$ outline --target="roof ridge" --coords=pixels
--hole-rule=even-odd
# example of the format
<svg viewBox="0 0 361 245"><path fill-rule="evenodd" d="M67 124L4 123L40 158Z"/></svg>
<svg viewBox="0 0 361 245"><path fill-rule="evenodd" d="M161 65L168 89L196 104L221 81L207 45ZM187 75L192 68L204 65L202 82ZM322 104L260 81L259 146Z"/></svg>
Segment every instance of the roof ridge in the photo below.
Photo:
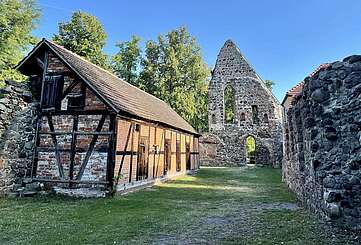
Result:
<svg viewBox="0 0 361 245"><path fill-rule="evenodd" d="M146 95L151 96L160 101L168 106L173 110L174 110L169 104L153 95L139 88L124 80L120 78L111 72L93 63L81 56L73 52L58 44L50 40L44 38L44 41L57 46L57 47L61 48L74 55L91 65L96 67L96 68L100 69L105 72L119 80L126 83L131 86L140 91L143 93L148 94Z"/></svg>

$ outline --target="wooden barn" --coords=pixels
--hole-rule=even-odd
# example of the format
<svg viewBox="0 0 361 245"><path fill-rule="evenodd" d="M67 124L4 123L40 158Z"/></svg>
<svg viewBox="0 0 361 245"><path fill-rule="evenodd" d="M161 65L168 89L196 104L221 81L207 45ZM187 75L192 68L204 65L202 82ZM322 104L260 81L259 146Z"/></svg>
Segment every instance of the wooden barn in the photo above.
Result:
<svg viewBox="0 0 361 245"><path fill-rule="evenodd" d="M33 181L44 182L48 186L55 186L74 189L82 187L90 188L99 187L112 192L126 190L130 188L154 183L156 179L166 179L173 176L182 175L199 168L198 138L200 134L163 101L143 91L124 81L107 71L93 64L63 47L48 40L44 39L18 64L17 69L23 74L29 76L31 83L33 96L39 101L40 106L35 138L36 142L31 177Z"/></svg>

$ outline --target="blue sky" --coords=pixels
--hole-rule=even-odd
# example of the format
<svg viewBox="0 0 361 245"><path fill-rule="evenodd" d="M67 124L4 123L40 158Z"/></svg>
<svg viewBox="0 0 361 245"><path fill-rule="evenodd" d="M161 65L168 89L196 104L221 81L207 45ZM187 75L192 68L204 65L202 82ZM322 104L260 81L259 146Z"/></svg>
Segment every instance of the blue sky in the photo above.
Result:
<svg viewBox="0 0 361 245"><path fill-rule="evenodd" d="M170 30L184 25L197 39L201 47L205 60L209 66L213 68L219 50L227 39L232 39L238 46L244 55L263 79L269 79L275 81L274 94L281 101L286 91L310 73L322 63L338 60L352 54L361 54L361 22L359 17L361 12L361 1L357 0L240 0L207 0L181 0L177 1L165 0L146 0L142 1L132 0L95 0L91 1L81 0L39 0L38 2L43 11L43 15L38 28L34 33L38 36L50 38L57 32L59 22L69 20L72 12L78 10L86 11L93 15L97 16L104 26L108 36L105 52L112 55L116 50L114 44L120 40L128 40L132 34L138 35L144 40L155 39L159 33L165 33Z"/></svg>

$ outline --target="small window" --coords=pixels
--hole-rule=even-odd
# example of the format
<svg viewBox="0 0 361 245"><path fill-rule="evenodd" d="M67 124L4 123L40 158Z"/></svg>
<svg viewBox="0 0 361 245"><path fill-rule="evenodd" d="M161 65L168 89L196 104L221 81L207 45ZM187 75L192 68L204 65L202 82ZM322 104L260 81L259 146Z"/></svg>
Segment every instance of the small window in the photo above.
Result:
<svg viewBox="0 0 361 245"><path fill-rule="evenodd" d="M257 105L252 105L252 119L254 124L258 124L259 122L258 113L258 109Z"/></svg>
<svg viewBox="0 0 361 245"><path fill-rule="evenodd" d="M70 110L79 110L84 109L85 103L85 97L83 93L69 93L67 96L68 102L67 109Z"/></svg>
<svg viewBox="0 0 361 245"><path fill-rule="evenodd" d="M269 121L268 114L264 114L263 122L266 123L270 122Z"/></svg>
<svg viewBox="0 0 361 245"><path fill-rule="evenodd" d="M212 114L211 117L211 122L212 124L216 124L216 118L215 114Z"/></svg>
<svg viewBox="0 0 361 245"><path fill-rule="evenodd" d="M227 85L224 91L224 109L225 119L225 123L229 124L233 124L234 123L235 107L235 92L232 86L231 85Z"/></svg>
<svg viewBox="0 0 361 245"><path fill-rule="evenodd" d="M43 86L43 91L42 96L41 107L44 109L49 110L53 110L60 109L61 104L61 100L63 81L63 76L46 76L45 79Z"/></svg>
<svg viewBox="0 0 361 245"><path fill-rule="evenodd" d="M245 121L246 120L245 115L246 114L242 112L240 115L240 121Z"/></svg>

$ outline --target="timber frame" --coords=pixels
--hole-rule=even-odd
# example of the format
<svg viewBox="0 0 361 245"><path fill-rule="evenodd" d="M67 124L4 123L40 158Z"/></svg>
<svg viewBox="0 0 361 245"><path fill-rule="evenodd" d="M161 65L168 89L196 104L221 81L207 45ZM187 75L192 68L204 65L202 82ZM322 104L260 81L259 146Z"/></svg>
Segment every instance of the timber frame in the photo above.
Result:
<svg viewBox="0 0 361 245"><path fill-rule="evenodd" d="M136 89L96 66L86 61L60 46L44 39L18 64L17 69L23 73L33 77L32 85L39 101L39 107L34 140L35 142L32 167L30 176L34 181L43 182L50 186L59 186L65 188L89 187L94 188L98 187L108 190L112 193L121 187L138 182L143 182L175 175L184 174L188 171L196 170L199 166L198 140L199 134L173 111L167 107L158 109L156 103L160 107L164 107L165 103ZM122 109L127 103L139 97L143 97L147 100L138 102L140 107L129 107ZM119 96L113 97L111 92L120 93L124 88L132 91L123 95L130 97L122 101L118 101L124 97ZM117 79L121 86L105 92L102 84L110 83L105 86L116 86ZM93 78L99 74L103 75L98 77L103 80L99 82ZM148 110L153 111L154 115L142 113ZM169 109L169 115L160 115ZM138 93L142 95L131 97L133 93ZM170 124L169 117L174 121L174 125ZM166 143L168 152L166 158Z"/></svg>

